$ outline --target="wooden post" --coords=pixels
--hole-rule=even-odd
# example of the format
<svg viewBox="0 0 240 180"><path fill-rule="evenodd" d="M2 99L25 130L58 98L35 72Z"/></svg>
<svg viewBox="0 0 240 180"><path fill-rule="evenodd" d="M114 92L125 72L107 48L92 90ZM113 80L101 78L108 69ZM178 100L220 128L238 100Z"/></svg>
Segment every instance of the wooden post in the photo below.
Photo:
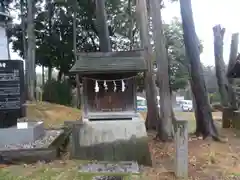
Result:
<svg viewBox="0 0 240 180"><path fill-rule="evenodd" d="M232 116L232 124L233 128L240 130L240 111L238 110L231 112L233 113Z"/></svg>
<svg viewBox="0 0 240 180"><path fill-rule="evenodd" d="M188 179L188 121L186 120L176 119L175 126L175 176L178 178Z"/></svg>
<svg viewBox="0 0 240 180"><path fill-rule="evenodd" d="M231 128L233 119L233 109L230 107L223 107L222 110L223 108L222 113L222 128Z"/></svg>
<svg viewBox="0 0 240 180"><path fill-rule="evenodd" d="M88 101L86 93L87 95L87 79L85 78L83 78L82 83L82 88L83 86L81 94L82 94L82 95L81 99L82 97L82 106L83 110L82 119L88 119Z"/></svg>

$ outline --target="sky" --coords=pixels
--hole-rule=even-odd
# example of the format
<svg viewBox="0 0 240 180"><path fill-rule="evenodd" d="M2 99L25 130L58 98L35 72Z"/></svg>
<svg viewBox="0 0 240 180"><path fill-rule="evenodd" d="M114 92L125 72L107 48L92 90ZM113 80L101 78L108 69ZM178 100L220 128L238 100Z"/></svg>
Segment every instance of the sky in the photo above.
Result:
<svg viewBox="0 0 240 180"><path fill-rule="evenodd" d="M229 1L223 0L192 0L192 4L193 16L197 35L198 35L199 39L203 41L203 52L201 55L201 62L205 65L215 65L214 57L213 34L212 28L217 24L221 24L226 30L224 37L224 52L223 54L225 63L227 64L229 59L230 47L232 33L240 32L240 23L236 23L239 21L240 17L239 9L240 5L240 0L227 0ZM167 3L165 8L162 13L163 19L166 22L170 22L173 17L177 17L181 18L180 13L180 7L179 3Z"/></svg>
<svg viewBox="0 0 240 180"><path fill-rule="evenodd" d="M203 51L201 55L201 62L206 65L214 66L214 60L213 33L212 29L214 25L221 24L226 30L224 40L224 60L226 64L228 63L231 38L232 33L240 32L240 23L238 23L240 16L239 10L240 4L240 0L192 0L192 5L194 22L195 24L196 32L200 40L203 41ZM162 12L163 19L165 23L171 22L172 18L177 17L181 20L180 11L180 7L179 3L165 3L166 7ZM11 50L11 59L22 59L18 55ZM41 68L37 66L37 72L41 72Z"/></svg>

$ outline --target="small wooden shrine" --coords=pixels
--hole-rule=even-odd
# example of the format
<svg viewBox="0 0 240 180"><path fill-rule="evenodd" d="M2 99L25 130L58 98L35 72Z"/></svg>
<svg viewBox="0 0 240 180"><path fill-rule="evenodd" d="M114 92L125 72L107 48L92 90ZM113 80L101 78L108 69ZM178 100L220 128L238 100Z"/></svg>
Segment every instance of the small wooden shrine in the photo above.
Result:
<svg viewBox="0 0 240 180"><path fill-rule="evenodd" d="M136 77L137 73L142 72L147 70L147 69L143 54L143 50L135 50L133 51L109 52L83 53L77 54L77 60L74 65L71 69L70 72L74 73L79 75L82 80L83 89L82 96L82 103L83 115L82 117L84 121L109 120L131 120L135 116L137 112L136 97Z"/></svg>

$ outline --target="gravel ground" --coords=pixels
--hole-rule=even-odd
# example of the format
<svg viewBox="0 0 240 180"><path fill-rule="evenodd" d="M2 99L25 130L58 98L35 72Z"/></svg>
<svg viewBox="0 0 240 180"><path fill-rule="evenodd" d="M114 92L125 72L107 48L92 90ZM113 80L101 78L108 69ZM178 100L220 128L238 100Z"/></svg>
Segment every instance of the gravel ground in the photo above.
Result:
<svg viewBox="0 0 240 180"><path fill-rule="evenodd" d="M28 143L24 144L15 144L7 145L3 147L0 147L0 151L3 150L8 150L25 149L42 148L48 147L63 131L64 130L46 130L45 136L33 142Z"/></svg>

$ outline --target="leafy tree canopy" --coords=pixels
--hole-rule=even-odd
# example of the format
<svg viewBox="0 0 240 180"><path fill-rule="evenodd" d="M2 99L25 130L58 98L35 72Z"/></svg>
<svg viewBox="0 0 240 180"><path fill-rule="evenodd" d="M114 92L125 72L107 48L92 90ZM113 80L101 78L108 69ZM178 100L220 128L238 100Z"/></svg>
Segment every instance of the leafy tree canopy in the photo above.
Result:
<svg viewBox="0 0 240 180"><path fill-rule="evenodd" d="M35 17L36 53L36 64L38 65L51 66L56 68L63 74L67 75L69 70L74 63L73 44L73 11L76 11L77 36L76 40L78 52L92 52L99 51L98 27L96 23L95 8L94 1L90 0L77 0L77 6L74 0L62 1L64 0L36 0ZM106 7L108 23L112 48L114 51L119 50L129 50L132 48L137 48L140 46L139 31L136 24L135 9L135 5L130 6L128 0L106 0ZM164 24L164 31L166 39L166 47L170 64L170 79L171 89L174 90L180 89L185 87L188 79L187 62L185 56L181 24L177 19L174 19L171 24ZM22 28L20 24L16 23L9 31L10 40L13 45L13 49L23 57L23 47ZM20 12L20 0L15 0L13 4L16 9ZM26 4L24 4L23 13L26 17Z"/></svg>

